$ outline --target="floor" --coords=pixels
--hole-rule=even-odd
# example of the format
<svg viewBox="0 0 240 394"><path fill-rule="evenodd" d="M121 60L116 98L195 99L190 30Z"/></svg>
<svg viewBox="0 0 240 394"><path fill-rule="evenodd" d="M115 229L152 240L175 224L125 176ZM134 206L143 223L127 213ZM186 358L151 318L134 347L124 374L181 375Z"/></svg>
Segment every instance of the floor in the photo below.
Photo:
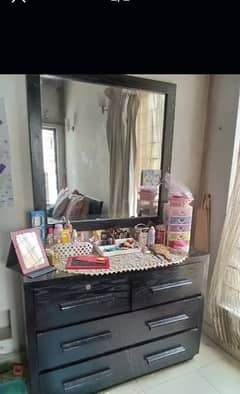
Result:
<svg viewBox="0 0 240 394"><path fill-rule="evenodd" d="M132 381L101 392L100 394L174 394L240 394L240 362L237 361L218 347L209 339L205 337L202 340L199 354L194 357L194 359L186 362L146 376L137 379Z"/></svg>

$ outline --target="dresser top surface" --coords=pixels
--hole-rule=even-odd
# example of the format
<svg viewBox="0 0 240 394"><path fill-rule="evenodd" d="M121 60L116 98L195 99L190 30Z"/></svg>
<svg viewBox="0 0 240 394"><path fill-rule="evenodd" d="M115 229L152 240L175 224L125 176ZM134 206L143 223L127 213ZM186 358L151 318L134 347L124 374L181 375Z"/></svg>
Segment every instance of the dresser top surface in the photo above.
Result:
<svg viewBox="0 0 240 394"><path fill-rule="evenodd" d="M92 276L77 274L72 274L58 271L54 271L43 275L36 278L30 278L26 276L22 276L22 279L25 285L37 284L43 284L48 281L52 282L57 280L73 278L84 279L88 278L96 280L101 280L102 277L96 276ZM195 251L191 251L188 258L183 262L178 265L191 264L198 261L207 262L209 255L206 253ZM133 272L126 272L115 274L110 275L119 276L133 274L138 274L138 270ZM176 267L176 265L172 265L172 266L152 268L151 270L161 270L168 269L172 267Z"/></svg>

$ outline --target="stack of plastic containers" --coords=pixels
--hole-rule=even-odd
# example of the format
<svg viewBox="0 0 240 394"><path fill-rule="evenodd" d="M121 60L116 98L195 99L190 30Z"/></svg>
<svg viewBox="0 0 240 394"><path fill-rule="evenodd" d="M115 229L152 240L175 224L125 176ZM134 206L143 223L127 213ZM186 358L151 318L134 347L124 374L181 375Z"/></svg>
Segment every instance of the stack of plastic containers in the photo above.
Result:
<svg viewBox="0 0 240 394"><path fill-rule="evenodd" d="M164 176L165 186L168 191L168 203L164 204L164 212L163 210L164 223L166 227L167 233L167 246L173 249L176 249L185 253L189 253L190 244L193 207L190 205L193 200L193 196L191 192L188 187L183 184L179 181L175 179L168 173Z"/></svg>
<svg viewBox="0 0 240 394"><path fill-rule="evenodd" d="M190 199L178 196L173 196L169 199L168 216L167 244L171 248L180 250L186 253L189 253L191 234L191 229L193 208L190 204L193 199Z"/></svg>

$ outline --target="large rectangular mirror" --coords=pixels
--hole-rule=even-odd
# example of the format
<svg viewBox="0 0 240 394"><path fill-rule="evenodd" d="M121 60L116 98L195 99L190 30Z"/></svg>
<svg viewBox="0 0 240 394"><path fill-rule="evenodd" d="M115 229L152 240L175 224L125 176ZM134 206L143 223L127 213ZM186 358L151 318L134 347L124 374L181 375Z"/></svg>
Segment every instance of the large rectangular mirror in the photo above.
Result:
<svg viewBox="0 0 240 394"><path fill-rule="evenodd" d="M141 218L141 221L159 217L161 205L164 199L164 191L161 187L161 177L166 171L170 171L175 97L175 85L130 77L116 76L46 76L28 76L28 98L34 190L35 197L35 209L46 209L49 224L61 221L63 217L72 221L117 221L132 218Z"/></svg>

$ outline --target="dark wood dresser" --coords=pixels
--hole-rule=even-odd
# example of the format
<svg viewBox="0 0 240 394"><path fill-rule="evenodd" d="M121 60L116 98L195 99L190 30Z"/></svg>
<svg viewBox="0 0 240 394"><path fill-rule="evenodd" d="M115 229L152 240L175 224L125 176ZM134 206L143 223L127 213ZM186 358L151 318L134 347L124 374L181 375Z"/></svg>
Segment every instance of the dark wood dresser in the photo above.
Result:
<svg viewBox="0 0 240 394"><path fill-rule="evenodd" d="M163 268L152 269L144 272L132 272L98 277L52 273L35 279L23 278L24 292L25 318L31 394L95 393L109 387L131 379L192 358L199 350L203 310L203 303L208 267L208 255L195 253L182 264Z"/></svg>

